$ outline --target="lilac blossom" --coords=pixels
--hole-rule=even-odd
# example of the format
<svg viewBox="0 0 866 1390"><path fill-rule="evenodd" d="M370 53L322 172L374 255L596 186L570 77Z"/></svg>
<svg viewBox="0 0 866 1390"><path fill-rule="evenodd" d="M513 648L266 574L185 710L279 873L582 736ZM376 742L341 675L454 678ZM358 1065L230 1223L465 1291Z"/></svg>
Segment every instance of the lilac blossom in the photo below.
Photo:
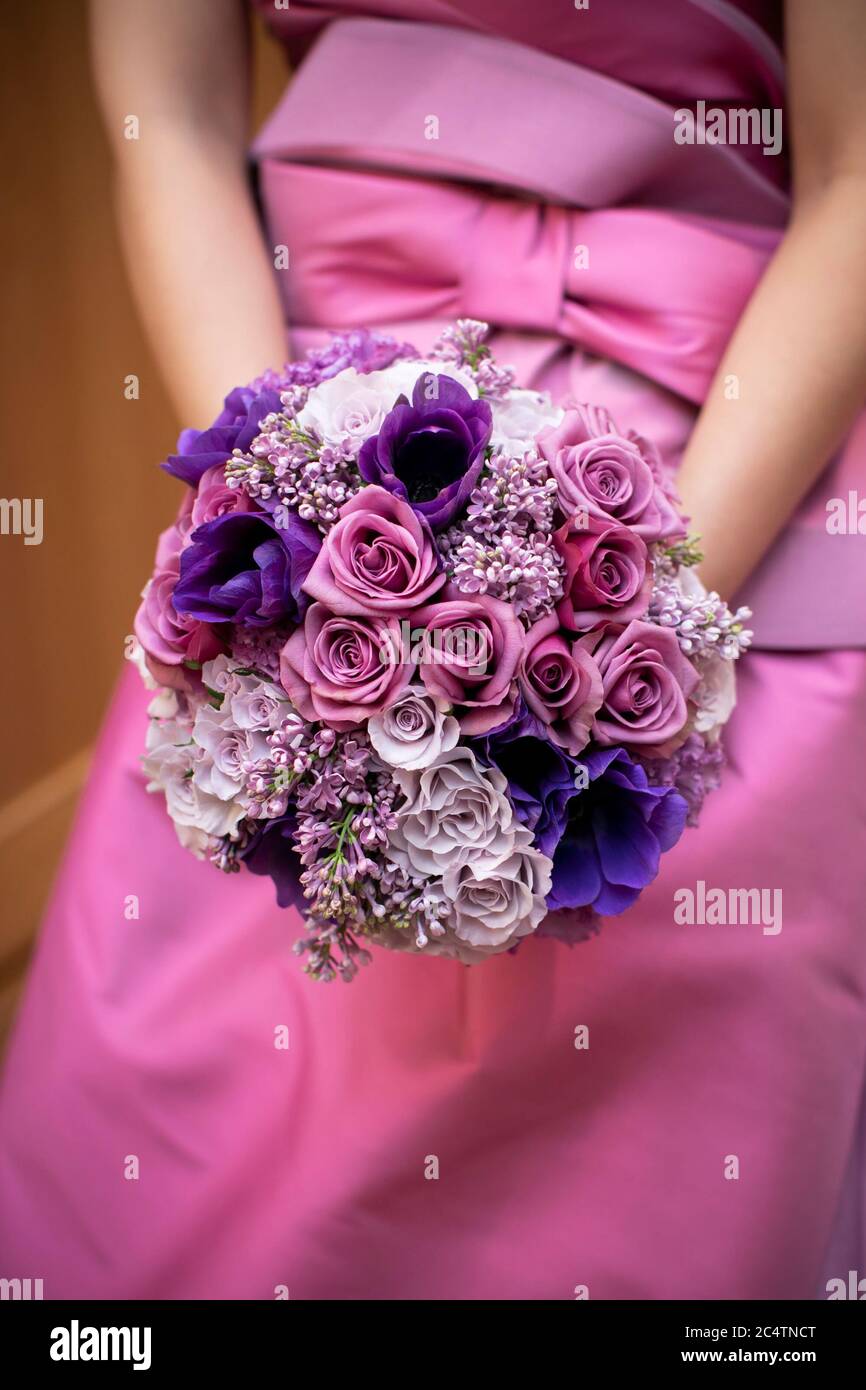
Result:
<svg viewBox="0 0 866 1390"><path fill-rule="evenodd" d="M437 537L448 574L459 589L465 594L487 594L511 604L527 625L550 612L562 594L563 562L550 540L557 504L556 487L545 462L532 450L527 450L519 459L495 452L470 496L465 518Z"/></svg>
<svg viewBox="0 0 866 1390"><path fill-rule="evenodd" d="M527 449L521 457L511 457L501 452L494 453L471 495L467 511L467 524L476 536L497 537L505 526L525 535L531 531L551 533L556 525L557 489L546 462L532 449Z"/></svg>
<svg viewBox="0 0 866 1390"><path fill-rule="evenodd" d="M461 319L443 331L430 353L431 359L451 362L469 372L475 381L480 394L492 400L503 399L514 385L515 374L512 368L499 366L495 361L486 340L489 334L489 325L481 321L469 319Z"/></svg>
<svg viewBox="0 0 866 1390"><path fill-rule="evenodd" d="M688 808L686 824L691 827L697 826L705 797L719 785L725 759L721 743L709 741L694 733L671 756L662 759L648 758L643 763L650 786L673 787L686 801Z"/></svg>
<svg viewBox="0 0 866 1390"><path fill-rule="evenodd" d="M306 956L306 972L326 982L338 976L349 981L369 957L360 939L384 933L396 944L410 939L418 946L438 931L435 902L426 892L423 879L390 862L389 843L396 821L394 805L400 792L392 774L377 759L365 733L338 734L334 730L309 724L293 713L270 735L268 756L248 766L246 798L247 815L267 820L294 817L283 845L273 841L268 853L297 856L300 863L300 888L306 901L307 935L296 944L295 951ZM267 871L278 881L279 861L271 858Z"/></svg>
<svg viewBox="0 0 866 1390"><path fill-rule="evenodd" d="M274 514L278 526L294 511L303 521L314 523L323 534L338 520L342 505L361 488L361 481L355 462L356 451L349 440L337 445L327 445L312 433L302 430L288 413L275 412L262 422L262 431L246 453L236 451L226 464L226 480L229 486L240 488Z"/></svg>
<svg viewBox="0 0 866 1390"><path fill-rule="evenodd" d="M230 643L233 666L257 674L279 682L280 654L293 629L289 624L273 628L261 629L237 625L232 628Z"/></svg>
<svg viewBox="0 0 866 1390"><path fill-rule="evenodd" d="M685 655L695 658L714 653L726 660L735 661L750 645L753 633L745 626L751 615L751 609L740 607L734 613L717 593L706 591L693 571L685 567L670 573L663 560L656 563L654 585L647 616L653 622L673 630Z"/></svg>
<svg viewBox="0 0 866 1390"><path fill-rule="evenodd" d="M523 539L505 531L498 541L487 543L470 535L464 535L454 550L446 553L446 566L454 583L465 595L486 594L510 604L525 623L530 625L553 609L562 592L562 573L561 562L542 532Z"/></svg>
<svg viewBox="0 0 866 1390"><path fill-rule="evenodd" d="M399 359L412 359L418 356L416 349L409 343L399 343L392 337L375 331L360 329L334 334L326 345L308 350L303 359L286 365L278 375L282 387L297 386L310 387L333 377L350 367L365 373L383 370Z"/></svg>

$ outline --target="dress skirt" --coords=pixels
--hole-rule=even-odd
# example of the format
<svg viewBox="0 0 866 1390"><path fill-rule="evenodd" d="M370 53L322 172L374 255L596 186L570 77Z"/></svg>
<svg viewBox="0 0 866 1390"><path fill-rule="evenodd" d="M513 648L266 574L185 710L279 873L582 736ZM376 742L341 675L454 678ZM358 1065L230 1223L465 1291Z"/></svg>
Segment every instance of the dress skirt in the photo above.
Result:
<svg viewBox="0 0 866 1390"><path fill-rule="evenodd" d="M637 905L580 946L536 939L479 967L381 952L352 984L314 985L289 949L302 923L274 905L270 882L245 874L225 877L179 848L160 798L147 794L138 765L147 698L129 669L113 704L47 919L6 1069L0 1114L0 1246L4 1271L44 1279L45 1298L385 1299L824 1298L824 1280L866 1267L861 1197L866 968L863 940L863 846L866 841L866 653L752 653L740 665L740 701L728 728L728 768L697 829L684 834ZM683 890L691 889L697 918L712 889L768 889L752 921L685 922Z"/></svg>

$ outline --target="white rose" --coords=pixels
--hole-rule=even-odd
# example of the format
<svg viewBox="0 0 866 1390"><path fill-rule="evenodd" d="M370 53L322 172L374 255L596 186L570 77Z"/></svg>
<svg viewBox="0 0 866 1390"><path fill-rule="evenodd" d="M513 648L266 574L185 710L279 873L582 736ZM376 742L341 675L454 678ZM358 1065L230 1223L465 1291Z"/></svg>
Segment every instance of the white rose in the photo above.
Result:
<svg viewBox="0 0 866 1390"><path fill-rule="evenodd" d="M394 860L416 874L438 876L464 851L499 856L513 849L517 827L511 805L506 796L507 780L497 768L480 768L471 749L460 745L440 755L433 764L420 771L395 770L394 778L406 798L397 811L397 826L390 834L390 851Z"/></svg>
<svg viewBox="0 0 866 1390"><path fill-rule="evenodd" d="M284 691L272 682L255 675L238 675L236 668L238 664L221 655L203 665L202 676L204 686L225 696L220 711L223 719L229 719L235 728L270 732L279 726L288 712L289 702Z"/></svg>
<svg viewBox="0 0 866 1390"><path fill-rule="evenodd" d="M476 383L468 372L452 362L427 359L401 360L381 372L370 375L387 379L390 390L396 387L395 401L400 394L404 395L411 400L413 389L419 377L424 374L445 375L459 382L474 399L479 395Z"/></svg>
<svg viewBox="0 0 866 1390"><path fill-rule="evenodd" d="M167 809L182 843L188 843L194 848L203 849L201 836L185 835L184 831L199 831L205 836L233 835L245 813L242 806L207 793L197 785L193 776L197 751L188 725L171 720L160 722L152 721L147 734L147 752L141 763L148 780L147 791L161 791L165 796Z"/></svg>
<svg viewBox="0 0 866 1390"><path fill-rule="evenodd" d="M203 664L202 671L202 682L209 689L228 696L242 688L242 678L235 673L235 668L238 663L228 656L222 653Z"/></svg>
<svg viewBox="0 0 866 1390"><path fill-rule="evenodd" d="M206 854L210 838L205 831L191 826L184 825L174 821L174 827L177 838L182 847L193 854L196 858L204 859Z"/></svg>
<svg viewBox="0 0 866 1390"><path fill-rule="evenodd" d="M230 800L238 794L245 782L244 762L264 760L269 751L267 736L269 729L257 730L237 728L231 716L231 701L227 696L219 710L210 705L201 705L197 711L192 732L197 748L194 763L194 781L201 790L224 800Z"/></svg>
<svg viewBox="0 0 866 1390"><path fill-rule="evenodd" d="M691 698L698 708L693 723L695 732L717 738L722 727L727 723L736 704L736 679L733 661L712 654L698 664L701 680Z"/></svg>
<svg viewBox="0 0 866 1390"><path fill-rule="evenodd" d="M457 857L444 872L441 891L448 904L448 914L442 919L453 939L453 953L468 963L511 948L518 940L534 931L547 913L546 897L551 885L552 861L533 847L528 833L522 832L516 837L512 851L495 856L469 854ZM442 954L448 951L448 937L437 942Z"/></svg>
<svg viewBox="0 0 866 1390"><path fill-rule="evenodd" d="M390 766L407 770L421 769L430 765L441 753L450 751L458 743L459 725L456 719L446 713L447 706L426 690L411 687L383 712L369 720L367 731L374 749L382 760Z"/></svg>
<svg viewBox="0 0 866 1390"><path fill-rule="evenodd" d="M180 713L180 704L177 692L169 688L160 688L148 704L147 712L151 720L176 720Z"/></svg>
<svg viewBox="0 0 866 1390"><path fill-rule="evenodd" d="M278 691L277 687L268 682L261 681L254 677L243 677L242 689L232 694L229 701L231 717L237 728L252 731L267 732L275 730L289 713L290 703L284 692Z"/></svg>
<svg viewBox="0 0 866 1390"><path fill-rule="evenodd" d="M541 430L559 424L563 415L562 409L554 406L548 393L513 388L504 401L492 402L493 428L491 443L494 449L500 449L510 456L522 457Z"/></svg>
<svg viewBox="0 0 866 1390"><path fill-rule="evenodd" d="M135 667L146 689L153 692L159 688L147 667L145 653L143 648L137 638L133 638L130 646L124 657ZM149 588L152 581L148 581L142 594L143 598Z"/></svg>
<svg viewBox="0 0 866 1390"><path fill-rule="evenodd" d="M299 428L313 433L327 444L339 444L348 439L356 441L359 446L367 438L377 433L398 392L392 393L391 388L382 388L373 378L380 378L384 373L359 374L353 367L347 369L312 389L304 406L296 418Z"/></svg>
<svg viewBox="0 0 866 1390"><path fill-rule="evenodd" d="M733 661L712 652L694 663L702 676L691 698L696 707L696 713L691 727L698 733L709 735L711 739L717 738L721 729L727 722L736 704L736 679ZM677 575L677 581L682 593L697 602L707 598L707 591L693 567L682 566Z"/></svg>
<svg viewBox="0 0 866 1390"><path fill-rule="evenodd" d="M378 433L386 416L402 394L410 398L415 384L422 373L431 372L452 377L464 385L473 397L477 397L478 391L469 375L450 363L400 360L388 368L375 372L363 374L351 367L311 389L305 404L296 417L297 423L304 430L312 431L327 444L335 445L348 441L359 446L368 438Z"/></svg>
<svg viewBox="0 0 866 1390"><path fill-rule="evenodd" d="M172 757L191 759L192 751L191 721L178 718L176 708L169 713L157 713L160 697L156 697L149 706L150 720L146 731L145 746L148 754L142 761L146 772L148 772L148 758L156 758L155 767L161 766L161 760L167 760ZM175 691L165 691L166 696L174 697Z"/></svg>
<svg viewBox="0 0 866 1390"><path fill-rule="evenodd" d="M232 836L245 814L244 808L237 802L222 799L204 791L198 786L193 778L184 775L169 777L164 786L166 805L182 843L184 842L178 827L187 827L215 837Z"/></svg>

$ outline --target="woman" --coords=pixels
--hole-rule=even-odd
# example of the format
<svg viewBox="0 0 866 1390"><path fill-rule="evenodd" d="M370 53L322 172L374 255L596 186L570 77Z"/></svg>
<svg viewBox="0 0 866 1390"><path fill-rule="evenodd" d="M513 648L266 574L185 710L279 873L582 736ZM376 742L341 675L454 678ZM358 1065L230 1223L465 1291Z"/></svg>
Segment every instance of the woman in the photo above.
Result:
<svg viewBox="0 0 866 1390"><path fill-rule="evenodd" d="M771 0L596 0L590 5L382 0L374 18L354 4L258 6L301 69L254 147L267 236L262 237L247 183L245 17L238 0L95 0L95 60L108 128L116 142L119 203L132 279L181 416L204 425L231 384L291 355L340 327L375 324L427 347L445 321L464 314L494 323L496 352L530 384L598 403L657 441L672 464L705 554L704 582L754 605L757 650L743 662L724 781L635 908L573 951L549 939L476 968L383 953L351 989L313 987L288 951L299 920L274 908L267 883L246 875L227 880L180 851L162 806L146 796L138 767L146 700L130 672L112 710L48 920L9 1060L3 1100L3 1263L44 1278L46 1297L397 1298L823 1298L827 1279L865 1266L861 1207L866 956L862 937L866 595L862 538L829 534L826 507L864 478L866 163L866 20L860 0L789 0L783 16ZM781 891L782 915L767 925L685 925L675 919L675 894L699 885ZM758 144L710 143L681 114L704 100L718 129L762 131ZM792 179L772 137L783 108ZM122 139L127 114L140 117L140 141Z"/></svg>

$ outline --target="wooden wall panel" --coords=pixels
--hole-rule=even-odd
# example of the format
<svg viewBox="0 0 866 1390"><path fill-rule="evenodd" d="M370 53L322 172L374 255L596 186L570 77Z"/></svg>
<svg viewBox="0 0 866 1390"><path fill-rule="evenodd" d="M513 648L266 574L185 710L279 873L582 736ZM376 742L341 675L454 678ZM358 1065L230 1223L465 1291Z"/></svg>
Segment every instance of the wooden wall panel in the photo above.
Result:
<svg viewBox="0 0 866 1390"><path fill-rule="evenodd" d="M0 460L0 498L43 498L44 536L41 545L25 546L22 536L0 535L0 592L3 602L3 678L0 687L0 860L0 1015L8 1011L63 839L92 740L120 665L122 644L151 563L155 537L177 508L178 488L156 466L173 445L178 427L133 308L114 226L109 155L92 90L88 59L86 6L79 0L3 1L5 73L0 89L0 156L4 173L4 207L0 225L3 295L0 317L0 394L4 426ZM281 54L256 31L256 117L268 109L286 80ZM133 372L141 379L140 400L124 399L124 378Z"/></svg>

